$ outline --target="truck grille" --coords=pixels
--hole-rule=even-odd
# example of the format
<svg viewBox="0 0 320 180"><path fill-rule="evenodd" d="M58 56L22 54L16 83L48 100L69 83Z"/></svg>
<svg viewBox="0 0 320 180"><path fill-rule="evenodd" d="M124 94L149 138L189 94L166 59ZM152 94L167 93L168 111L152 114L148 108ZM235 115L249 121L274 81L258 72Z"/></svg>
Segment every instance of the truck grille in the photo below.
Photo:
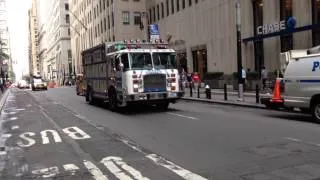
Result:
<svg viewBox="0 0 320 180"><path fill-rule="evenodd" d="M144 85L144 91L147 92L161 92L166 91L166 75L162 74L149 74L151 75L146 75L143 77Z"/></svg>

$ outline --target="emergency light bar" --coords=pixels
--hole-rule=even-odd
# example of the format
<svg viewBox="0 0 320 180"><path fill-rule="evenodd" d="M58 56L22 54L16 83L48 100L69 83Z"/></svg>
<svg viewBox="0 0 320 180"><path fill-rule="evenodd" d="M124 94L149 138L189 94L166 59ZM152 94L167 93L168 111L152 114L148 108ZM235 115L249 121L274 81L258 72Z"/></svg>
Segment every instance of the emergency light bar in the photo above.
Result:
<svg viewBox="0 0 320 180"><path fill-rule="evenodd" d="M122 42L116 42L108 47L108 52L112 52L127 49L167 49L169 45L162 40L153 42L142 42L139 40L133 40L127 41L129 40L125 40Z"/></svg>

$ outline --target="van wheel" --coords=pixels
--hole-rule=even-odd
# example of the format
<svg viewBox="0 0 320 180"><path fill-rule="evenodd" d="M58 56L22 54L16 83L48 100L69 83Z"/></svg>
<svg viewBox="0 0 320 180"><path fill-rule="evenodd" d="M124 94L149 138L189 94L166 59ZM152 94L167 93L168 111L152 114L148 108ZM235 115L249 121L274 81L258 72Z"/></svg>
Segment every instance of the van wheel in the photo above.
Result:
<svg viewBox="0 0 320 180"><path fill-rule="evenodd" d="M315 122L320 123L320 102L318 101L314 103L312 109L312 114L314 121L317 121Z"/></svg>
<svg viewBox="0 0 320 180"><path fill-rule="evenodd" d="M117 102L117 97L116 93L114 89L110 89L108 92L108 96L109 108L111 111L116 111L118 107Z"/></svg>

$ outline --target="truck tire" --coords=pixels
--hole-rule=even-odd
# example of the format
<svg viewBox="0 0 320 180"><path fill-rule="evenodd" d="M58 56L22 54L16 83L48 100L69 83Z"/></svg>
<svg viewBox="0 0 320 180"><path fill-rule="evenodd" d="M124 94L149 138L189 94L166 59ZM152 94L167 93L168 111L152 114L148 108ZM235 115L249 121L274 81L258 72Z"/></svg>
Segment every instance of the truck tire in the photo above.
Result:
<svg viewBox="0 0 320 180"><path fill-rule="evenodd" d="M109 88L108 95L109 109L112 111L116 111L118 108L117 100L117 96L116 92L114 88L111 88L110 90Z"/></svg>
<svg viewBox="0 0 320 180"><path fill-rule="evenodd" d="M169 107L169 102L161 102L157 104L156 103L157 108L163 111L167 111Z"/></svg>
<svg viewBox="0 0 320 180"><path fill-rule="evenodd" d="M314 102L312 106L312 111L311 111L313 119L315 122L320 123L320 100L318 100Z"/></svg>

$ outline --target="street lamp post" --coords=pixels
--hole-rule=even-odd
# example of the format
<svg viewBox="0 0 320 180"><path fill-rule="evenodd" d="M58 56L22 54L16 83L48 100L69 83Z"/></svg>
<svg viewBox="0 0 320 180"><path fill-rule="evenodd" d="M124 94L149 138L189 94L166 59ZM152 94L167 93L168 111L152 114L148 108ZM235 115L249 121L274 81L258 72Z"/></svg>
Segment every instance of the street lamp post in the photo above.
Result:
<svg viewBox="0 0 320 180"><path fill-rule="evenodd" d="M241 12L240 5L240 0L236 0L236 4L235 2L236 8L236 21L237 39L237 63L238 77L238 88L239 94L238 92L239 100L242 101L243 101L243 86L242 69L242 59L241 38L241 15L240 10Z"/></svg>

